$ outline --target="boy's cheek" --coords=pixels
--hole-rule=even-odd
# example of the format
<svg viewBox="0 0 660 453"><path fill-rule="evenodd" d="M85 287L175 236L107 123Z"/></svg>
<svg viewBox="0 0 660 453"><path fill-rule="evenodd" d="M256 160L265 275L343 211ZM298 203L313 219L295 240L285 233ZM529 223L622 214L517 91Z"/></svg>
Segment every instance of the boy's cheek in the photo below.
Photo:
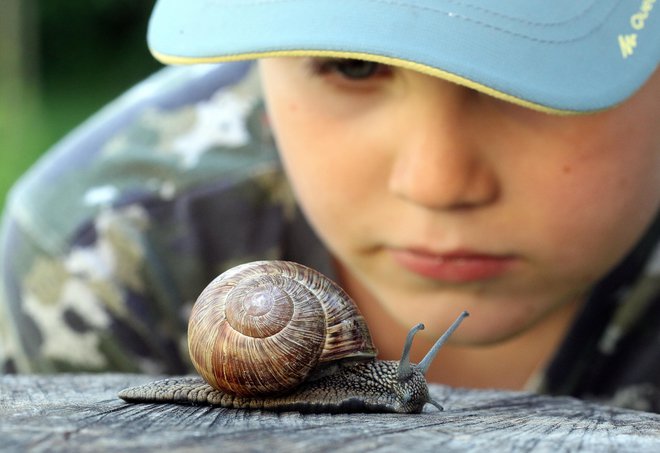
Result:
<svg viewBox="0 0 660 453"><path fill-rule="evenodd" d="M592 284L602 277L631 250L644 233L653 219L658 207L646 202L644 207L637 202L627 205L619 200L609 199L605 196L594 193L585 194L578 200L567 198L562 204L561 200L554 201L558 206L554 213L537 222L537 235L528 242L531 251L538 250L540 259L546 261L544 267L554 267L553 272L565 273L565 278L588 285ZM567 192L566 197L572 196Z"/></svg>

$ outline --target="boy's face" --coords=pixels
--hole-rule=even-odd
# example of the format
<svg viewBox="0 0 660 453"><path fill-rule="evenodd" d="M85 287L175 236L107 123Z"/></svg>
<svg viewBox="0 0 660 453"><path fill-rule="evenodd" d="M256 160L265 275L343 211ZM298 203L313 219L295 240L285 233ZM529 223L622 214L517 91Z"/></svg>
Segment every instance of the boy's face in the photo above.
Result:
<svg viewBox="0 0 660 453"><path fill-rule="evenodd" d="M526 330L558 308L579 303L589 289L630 250L654 218L660 203L660 72L634 98L612 110L592 115L559 117L536 112L416 72L345 60L282 58L260 62L267 104L286 170L299 201L312 225L339 262L406 328L423 321L433 335L464 308L474 315L456 334L458 340L475 344L496 341Z"/></svg>

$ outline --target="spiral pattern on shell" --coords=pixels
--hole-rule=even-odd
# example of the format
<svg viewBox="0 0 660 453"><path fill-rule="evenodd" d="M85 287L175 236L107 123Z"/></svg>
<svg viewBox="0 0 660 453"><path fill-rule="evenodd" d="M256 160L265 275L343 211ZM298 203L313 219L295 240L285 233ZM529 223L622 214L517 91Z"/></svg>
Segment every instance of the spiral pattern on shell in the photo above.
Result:
<svg viewBox="0 0 660 453"><path fill-rule="evenodd" d="M188 341L191 358L196 369L211 386L225 392L243 396L274 394L294 388L323 363L349 358L373 358L376 352L364 321L353 301L339 286L315 270L299 264L285 261L259 261L240 265L225 272L212 281L200 295L192 310L188 331Z"/></svg>

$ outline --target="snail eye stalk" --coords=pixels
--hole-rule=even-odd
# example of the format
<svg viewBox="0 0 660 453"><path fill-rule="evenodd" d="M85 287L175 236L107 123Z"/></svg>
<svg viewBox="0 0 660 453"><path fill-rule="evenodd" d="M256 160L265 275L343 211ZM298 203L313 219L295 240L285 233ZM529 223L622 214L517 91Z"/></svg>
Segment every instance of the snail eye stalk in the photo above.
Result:
<svg viewBox="0 0 660 453"><path fill-rule="evenodd" d="M467 311L463 311L447 330L437 341L432 347L427 354L423 359L417 366L418 369L424 374L425 374L433 361L439 350L448 339L458 327L464 319L470 315Z"/></svg>
<svg viewBox="0 0 660 453"><path fill-rule="evenodd" d="M413 371L413 369L409 359L410 349L411 351L412 342L414 337L417 332L424 329L424 326L421 322L412 328L407 335L403 350L402 356L398 368L398 380L402 382L409 378Z"/></svg>

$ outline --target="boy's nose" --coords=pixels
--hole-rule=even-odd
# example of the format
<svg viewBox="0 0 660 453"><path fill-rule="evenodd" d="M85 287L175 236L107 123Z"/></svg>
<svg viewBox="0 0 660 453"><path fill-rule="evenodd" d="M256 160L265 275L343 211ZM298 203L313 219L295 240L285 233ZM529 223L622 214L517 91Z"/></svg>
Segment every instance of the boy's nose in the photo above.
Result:
<svg viewBox="0 0 660 453"><path fill-rule="evenodd" d="M441 210L452 210L473 208L489 204L497 198L499 190L497 178L494 168L489 161L489 156L480 149L481 140L473 140L479 132L466 117L466 110L460 107L463 98L459 93L449 98L439 99L430 98L422 101L425 106L420 108L420 102L416 102L409 106L414 115L408 114L403 122L407 124L406 130L393 139L392 147L394 154L389 181L389 190L397 196L407 201L430 209ZM449 89L464 90L461 86Z"/></svg>

